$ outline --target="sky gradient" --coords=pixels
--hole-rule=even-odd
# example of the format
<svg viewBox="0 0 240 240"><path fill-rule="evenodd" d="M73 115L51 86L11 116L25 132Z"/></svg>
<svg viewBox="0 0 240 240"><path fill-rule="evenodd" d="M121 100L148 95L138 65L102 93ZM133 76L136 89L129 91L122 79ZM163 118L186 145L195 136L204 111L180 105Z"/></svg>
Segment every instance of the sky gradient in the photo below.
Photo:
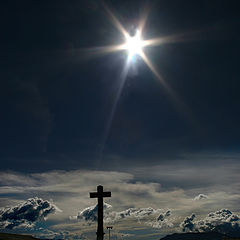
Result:
<svg viewBox="0 0 240 240"><path fill-rule="evenodd" d="M1 82L0 93L0 158L1 162L0 195L0 231L32 233L39 237L60 237L68 239L89 239L95 237L96 223L93 218L85 218L89 215L94 216L95 199L89 199L89 192L95 191L97 185L102 184L106 190L112 192L112 198L106 200L106 224L112 224L114 239L156 239L173 232L208 230L199 221L210 224L213 229L228 226L228 231L239 231L240 163L240 114L239 110L240 98L239 67L240 41L240 4L235 0L131 1L100 1L40 1L17 1L1 2L0 73ZM127 74L122 77L128 56L127 50L104 53L100 47L124 44L124 37L114 24L105 6L111 10L128 33L137 28L145 10L149 10L142 34L143 39L161 38L170 40L156 46L144 47L144 52L171 90L167 89L146 64L140 56L135 56L129 64ZM20 216L19 211L24 207L31 209L31 218L27 213Z"/></svg>

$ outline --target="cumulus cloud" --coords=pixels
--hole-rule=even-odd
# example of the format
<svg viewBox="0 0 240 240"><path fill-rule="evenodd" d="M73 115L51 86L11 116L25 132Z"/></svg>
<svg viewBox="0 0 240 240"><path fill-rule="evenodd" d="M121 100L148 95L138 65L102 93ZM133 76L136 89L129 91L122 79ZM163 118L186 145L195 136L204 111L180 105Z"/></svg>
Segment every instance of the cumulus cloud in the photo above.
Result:
<svg viewBox="0 0 240 240"><path fill-rule="evenodd" d="M146 224L154 228L160 228L158 229L165 227L173 227L172 219L167 218L172 215L171 210L167 210L166 212L159 213L161 214L154 220L146 222L148 223Z"/></svg>
<svg viewBox="0 0 240 240"><path fill-rule="evenodd" d="M123 211L118 212L114 211L109 211L113 208L110 204L104 203L104 221L107 222L114 222L123 219L131 217L133 217L139 220L151 215L155 214L160 212L160 209L154 209L150 207L146 208L130 208ZM86 208L80 212L79 212L77 216L71 216L70 219L76 219L91 222L97 221L97 214L98 208L97 204L93 206L91 206Z"/></svg>
<svg viewBox="0 0 240 240"><path fill-rule="evenodd" d="M238 215L233 214L230 210L226 209L222 209L215 212L212 212L207 215L204 219L196 221L194 221L195 217L194 213L193 215L189 217L185 218L183 222L180 226L181 226L183 231L207 232L212 231L216 231L225 234L233 234L237 232L240 233L240 219Z"/></svg>
<svg viewBox="0 0 240 240"><path fill-rule="evenodd" d="M75 219L88 221L93 222L97 221L98 207L97 203L96 205L92 206L86 208L80 212L79 211L77 216L71 216L70 218L71 220ZM110 209L111 208L113 207L109 204L105 203L103 204L104 216L106 215L106 211Z"/></svg>
<svg viewBox="0 0 240 240"><path fill-rule="evenodd" d="M171 210L163 211L165 210L159 209L155 209L150 207L144 208L129 208L125 210L117 212L118 211L112 211L112 207L110 204L104 203L104 222L107 223L112 223L131 218L137 219L138 222L141 222L145 224L154 228L162 228L163 226L168 227L172 227L173 225L171 221L167 218L171 215ZM90 224L97 221L97 209L98 211L97 205L89 207L88 207L77 214L79 215L70 217L71 220L82 220Z"/></svg>
<svg viewBox="0 0 240 240"><path fill-rule="evenodd" d="M157 221L164 221L165 218L171 215L171 210L167 210L165 213L161 213L157 219Z"/></svg>
<svg viewBox="0 0 240 240"><path fill-rule="evenodd" d="M130 217L133 217L139 220L154 214L159 213L160 209L154 209L150 207L146 208L130 208L120 212L113 212L110 214L110 218L111 216L113 220L111 221L116 221Z"/></svg>
<svg viewBox="0 0 240 240"><path fill-rule="evenodd" d="M56 205L51 202L50 201L41 199L42 198L34 197L36 198L31 198L24 202L17 205L13 207L8 207L0 209L0 228L5 229L13 229L19 227L30 228L34 226L35 222L42 220L46 220L47 216L50 214L61 211Z"/></svg>
<svg viewBox="0 0 240 240"><path fill-rule="evenodd" d="M184 220L180 225L180 228L181 226L183 232L189 231L193 231L194 229L194 225L193 220L194 220L196 216L194 213L190 216L187 216Z"/></svg>
<svg viewBox="0 0 240 240"><path fill-rule="evenodd" d="M200 194L196 196L195 196L193 200L197 201L200 200L208 199L208 196L204 194Z"/></svg>

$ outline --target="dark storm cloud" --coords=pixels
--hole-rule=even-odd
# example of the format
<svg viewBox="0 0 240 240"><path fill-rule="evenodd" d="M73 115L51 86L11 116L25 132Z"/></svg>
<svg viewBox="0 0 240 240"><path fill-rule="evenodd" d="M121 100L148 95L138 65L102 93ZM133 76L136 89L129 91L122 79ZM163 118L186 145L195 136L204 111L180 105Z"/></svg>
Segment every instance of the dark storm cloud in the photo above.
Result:
<svg viewBox="0 0 240 240"><path fill-rule="evenodd" d="M29 228L33 227L36 222L41 220L45 220L48 216L49 215L61 210L57 206L51 202L50 201L35 197L36 198L31 198L29 199L25 202L21 203L16 206L12 207L8 207L0 209L0 227L3 229L13 229L19 227L25 228Z"/></svg>
<svg viewBox="0 0 240 240"><path fill-rule="evenodd" d="M237 233L239 234L240 232L240 219L238 215L232 213L230 210L226 209L222 209L215 212L213 212L209 213L207 217L203 219L195 221L194 222L195 216L193 213L190 217L186 217L184 221L182 222L180 226L184 232L186 231L195 232L193 231L199 232L203 232L216 231L225 234L231 234L233 235Z"/></svg>

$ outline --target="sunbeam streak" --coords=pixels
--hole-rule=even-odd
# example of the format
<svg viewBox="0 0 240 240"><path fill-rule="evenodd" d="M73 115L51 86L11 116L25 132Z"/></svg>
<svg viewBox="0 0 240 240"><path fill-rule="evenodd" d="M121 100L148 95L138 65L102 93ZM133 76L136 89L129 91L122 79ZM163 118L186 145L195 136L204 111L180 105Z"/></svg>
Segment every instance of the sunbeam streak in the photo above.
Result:
<svg viewBox="0 0 240 240"><path fill-rule="evenodd" d="M143 51L142 51L140 55L146 64L155 76L157 80L161 81L160 82L163 86L168 95L174 103L175 106L177 111L178 111L182 114L190 121L191 125L195 126L196 127L198 125L192 114L190 109L184 102L177 94L167 83L156 69L152 62L147 57ZM198 127L199 129L199 126Z"/></svg>
<svg viewBox="0 0 240 240"><path fill-rule="evenodd" d="M117 18L116 17L104 2L103 5L110 18L112 22L116 27L124 36L126 38L127 38L129 34L128 33L124 28Z"/></svg>
<svg viewBox="0 0 240 240"><path fill-rule="evenodd" d="M83 57L86 58L96 57L112 53L120 51L126 50L125 44L121 44L117 45L105 46L98 47L94 47L81 49L77 49L77 53Z"/></svg>
<svg viewBox="0 0 240 240"><path fill-rule="evenodd" d="M141 33L142 33L144 28L147 21L148 16L149 14L150 8L149 3L146 2L146 4L144 8L143 9L140 20L138 28L140 32Z"/></svg>
<svg viewBox="0 0 240 240"><path fill-rule="evenodd" d="M155 38L143 41L143 47L152 46L156 46L164 44L178 43L192 41L200 40L200 36L203 31L204 30L196 30L194 31L187 32L185 33L175 34L167 36L159 37L160 38Z"/></svg>
<svg viewBox="0 0 240 240"><path fill-rule="evenodd" d="M100 161L101 161L102 156L104 149L109 133L110 129L111 129L112 123L119 99L121 95L127 76L130 64L130 58L128 58L124 65L123 71L122 72L119 78L119 87L114 101L113 104L108 120L106 125L104 134L102 143L100 147ZM98 165L101 163L99 162L98 162Z"/></svg>

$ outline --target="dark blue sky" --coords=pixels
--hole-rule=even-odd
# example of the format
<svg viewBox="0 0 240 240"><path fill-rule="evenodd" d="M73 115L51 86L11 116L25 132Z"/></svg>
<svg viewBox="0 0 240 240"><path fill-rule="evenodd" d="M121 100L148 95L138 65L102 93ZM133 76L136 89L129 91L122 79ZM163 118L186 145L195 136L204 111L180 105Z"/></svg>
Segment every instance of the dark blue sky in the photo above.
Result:
<svg viewBox="0 0 240 240"><path fill-rule="evenodd" d="M81 168L114 169L113 159L120 159L122 165L129 164L133 167L137 166L152 165L167 161L181 160L183 154L213 153L234 154L239 153L240 119L239 104L240 74L239 70L240 38L240 14L238 1L209 0L189 1L162 1L153 1L143 35L145 39L176 34L187 33L191 41L168 44L147 48L145 51L165 80L190 109L190 114L186 115L177 102L173 101L159 81L140 58L130 71L120 97L102 154L101 151L108 120L119 88L119 78L126 60L126 53L122 52L95 56L87 48L122 43L123 37L110 21L100 1L16 1L0 2L0 20L1 35L0 42L0 98L1 117L0 122L0 148L1 170L8 170L37 172L53 169L76 169ZM126 29L138 23L141 9L143 5L141 1L106 1Z"/></svg>
<svg viewBox="0 0 240 240"><path fill-rule="evenodd" d="M123 0L105 0L106 4L129 33L138 26L144 6L149 6L149 14L141 37L145 40L155 38L175 40L155 46L144 47L143 51L156 68L155 75L141 56L135 56L129 63L127 77L123 77L128 55L127 50L103 54L97 47L124 44L125 38L112 22L102 1L98 0L0 1L0 192L0 230L16 232L31 234L44 238L94 239L97 224L86 217L93 216L96 200L89 198L89 192L95 191L97 185L102 184L105 190L112 192L112 197L104 200L109 204L105 212L105 224L113 224L112 236L127 239L158 239L165 235L182 231L193 226L189 231L234 231L239 234L240 164L239 160L240 140L240 93L240 70L239 66L240 46L240 0L161 0L150 1L145 5L145 1ZM156 71L162 76L169 89L156 76ZM29 208L37 216L29 220Z"/></svg>

